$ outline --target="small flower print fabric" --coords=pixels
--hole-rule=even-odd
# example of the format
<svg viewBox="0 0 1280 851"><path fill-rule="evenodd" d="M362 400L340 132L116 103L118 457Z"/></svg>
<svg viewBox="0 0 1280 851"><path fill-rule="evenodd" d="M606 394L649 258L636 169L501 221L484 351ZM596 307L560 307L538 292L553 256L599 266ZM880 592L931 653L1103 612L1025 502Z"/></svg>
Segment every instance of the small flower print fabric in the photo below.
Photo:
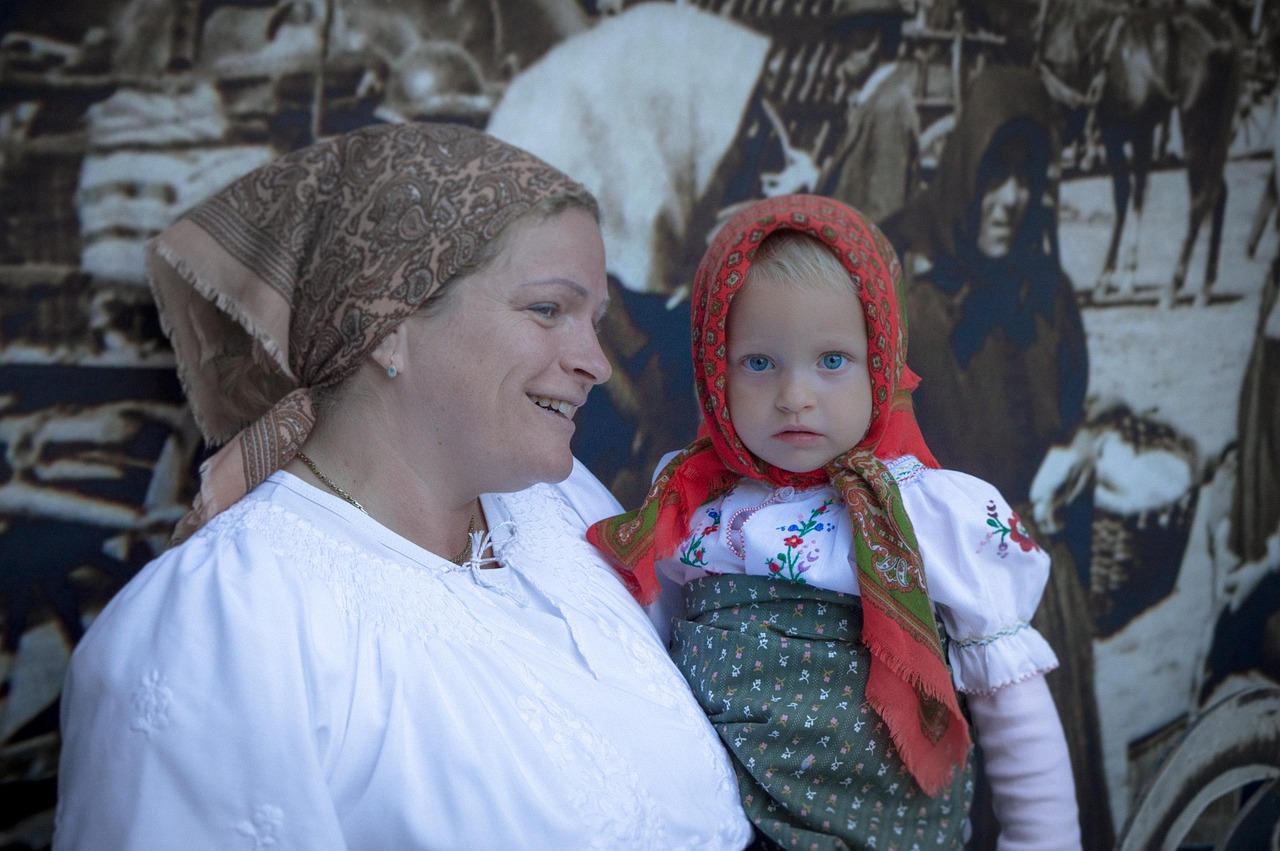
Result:
<svg viewBox="0 0 1280 851"><path fill-rule="evenodd" d="M864 615L859 598L783 579L776 572L771 576L724 575L695 579L682 588L688 618L675 622L671 653L733 759L745 812L766 840L754 847L840 851L851 849L961 849L973 790L972 760L935 796L926 795L905 767L882 720L866 702L866 685L872 658L860 639Z"/></svg>

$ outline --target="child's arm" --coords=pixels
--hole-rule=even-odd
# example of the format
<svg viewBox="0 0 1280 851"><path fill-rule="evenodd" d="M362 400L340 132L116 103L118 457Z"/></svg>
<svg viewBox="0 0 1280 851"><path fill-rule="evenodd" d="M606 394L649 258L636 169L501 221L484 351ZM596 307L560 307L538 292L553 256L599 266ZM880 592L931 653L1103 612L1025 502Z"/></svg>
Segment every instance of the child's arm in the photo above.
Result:
<svg viewBox="0 0 1280 851"><path fill-rule="evenodd" d="M1035 676L985 694L968 694L968 703L974 724L976 737L984 755L986 775L992 789L994 810L1001 827L996 851L1080 851L1081 840L1073 776L1062 726L1044 677Z"/></svg>

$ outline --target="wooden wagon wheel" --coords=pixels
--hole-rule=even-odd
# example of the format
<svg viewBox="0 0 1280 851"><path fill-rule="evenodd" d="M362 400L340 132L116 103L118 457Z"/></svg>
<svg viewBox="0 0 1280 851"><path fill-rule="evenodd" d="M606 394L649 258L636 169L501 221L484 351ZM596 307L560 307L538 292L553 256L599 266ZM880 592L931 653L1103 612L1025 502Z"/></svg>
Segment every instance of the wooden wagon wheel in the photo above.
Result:
<svg viewBox="0 0 1280 851"><path fill-rule="evenodd" d="M1204 713L1188 730L1164 762L1130 814L1115 851L1175 851L1208 806L1222 796L1250 786L1258 786L1214 847L1229 848L1232 836L1248 820L1251 831L1257 831L1255 804L1280 788L1280 688L1262 685L1231 696ZM1271 848L1275 847L1276 830L1269 830Z"/></svg>

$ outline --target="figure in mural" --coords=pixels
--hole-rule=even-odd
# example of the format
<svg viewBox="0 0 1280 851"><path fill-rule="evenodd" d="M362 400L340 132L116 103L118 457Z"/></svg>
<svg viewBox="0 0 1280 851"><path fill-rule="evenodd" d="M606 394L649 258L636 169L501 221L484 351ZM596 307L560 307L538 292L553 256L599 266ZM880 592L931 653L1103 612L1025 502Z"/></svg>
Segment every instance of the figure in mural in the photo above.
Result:
<svg viewBox="0 0 1280 851"><path fill-rule="evenodd" d="M1280 615L1275 614L1280 603L1280 256L1273 260L1262 291L1253 344L1241 387L1238 409L1238 439L1232 455L1235 476L1227 515L1228 522L1218 559L1220 594L1228 603L1220 608L1205 658L1205 667L1196 697L1207 702L1223 681L1240 672L1250 672L1280 683Z"/></svg>
<svg viewBox="0 0 1280 851"><path fill-rule="evenodd" d="M1093 297L1128 300L1135 296L1139 241L1149 174L1159 149L1168 149L1172 114L1176 112L1189 193L1187 222L1172 279L1157 283L1153 300L1172 306L1182 289L1202 225L1209 224L1209 235L1203 283L1192 298L1199 305L1207 302L1216 279L1227 199L1225 169L1243 82L1243 38L1225 3L1196 2L1118 3L1108 0L968 0L963 4L972 19L1003 35L1002 60L1038 69L1059 109L1056 125L1064 141L1089 136L1095 127L1105 150L1106 167L1111 176L1115 216L1110 241ZM1123 258L1120 254L1131 209L1132 215Z"/></svg>
<svg viewBox="0 0 1280 851"><path fill-rule="evenodd" d="M1048 168L1052 149L1048 97L1036 74L1023 69L994 66L975 76L966 90L963 109L943 151L936 176L927 189L884 223L885 232L904 256L908 269L906 296L911 342L908 363L922 380L913 397L921 428L939 463L992 482L1054 557L1050 583L1036 622L1062 659L1062 667L1049 678L1069 739L1081 808L1092 815L1085 826L1085 847L1108 847L1113 841L1102 777L1093 674L1090 618L1082 585L1089 573L1092 498L1088 487L1077 490L1072 501L1050 513L1060 522L1056 535L1035 527L1030 486L1049 448L1068 442L1083 418L1088 369L1084 328L1071 283L1059 266Z"/></svg>
<svg viewBox="0 0 1280 851"><path fill-rule="evenodd" d="M640 601L654 604L660 626L673 613L672 653L734 758L744 805L768 847L875 847L875 837L910 837L961 849L973 790L969 729L956 692L962 693L986 762L1008 848L1080 849L1075 793L1065 738L1043 674L1058 661L1031 623L1050 565L995 487L970 476L937 468L911 413L905 330L898 309L902 270L890 244L869 221L845 205L819 196L795 195L753 203L728 219L709 248L695 278L693 361L699 400L707 424L701 436L664 465L642 507L592 526L587 538L612 555Z"/></svg>
<svg viewBox="0 0 1280 851"><path fill-rule="evenodd" d="M403 124L364 129L297 152L253 172L192 210L152 243L147 264L193 412L207 440L224 445L203 465L200 497L177 531L186 540L146 567L93 623L74 655L64 693L56 848L229 847L245 843L306 848L634 847L637 836L662 847L743 848L749 837L726 756L642 610L582 537L587 523L618 510L617 502L569 453L573 413L611 372L593 330L607 298L604 254L592 196L566 176L518 149L460 125Z"/></svg>

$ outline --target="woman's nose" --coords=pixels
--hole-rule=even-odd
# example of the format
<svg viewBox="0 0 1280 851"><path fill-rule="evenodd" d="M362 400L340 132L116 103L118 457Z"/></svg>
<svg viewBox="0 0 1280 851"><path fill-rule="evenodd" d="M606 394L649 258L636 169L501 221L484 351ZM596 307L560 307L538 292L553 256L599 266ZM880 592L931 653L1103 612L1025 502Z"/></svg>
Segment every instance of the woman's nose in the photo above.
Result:
<svg viewBox="0 0 1280 851"><path fill-rule="evenodd" d="M1010 175L994 190L994 194L1000 206L1007 208L1013 206L1016 201L1018 189L1017 182L1014 176Z"/></svg>
<svg viewBox="0 0 1280 851"><path fill-rule="evenodd" d="M571 368L574 374L594 385L606 382L612 374L612 367L601 346L598 334L592 325L581 335L580 344L576 347Z"/></svg>

